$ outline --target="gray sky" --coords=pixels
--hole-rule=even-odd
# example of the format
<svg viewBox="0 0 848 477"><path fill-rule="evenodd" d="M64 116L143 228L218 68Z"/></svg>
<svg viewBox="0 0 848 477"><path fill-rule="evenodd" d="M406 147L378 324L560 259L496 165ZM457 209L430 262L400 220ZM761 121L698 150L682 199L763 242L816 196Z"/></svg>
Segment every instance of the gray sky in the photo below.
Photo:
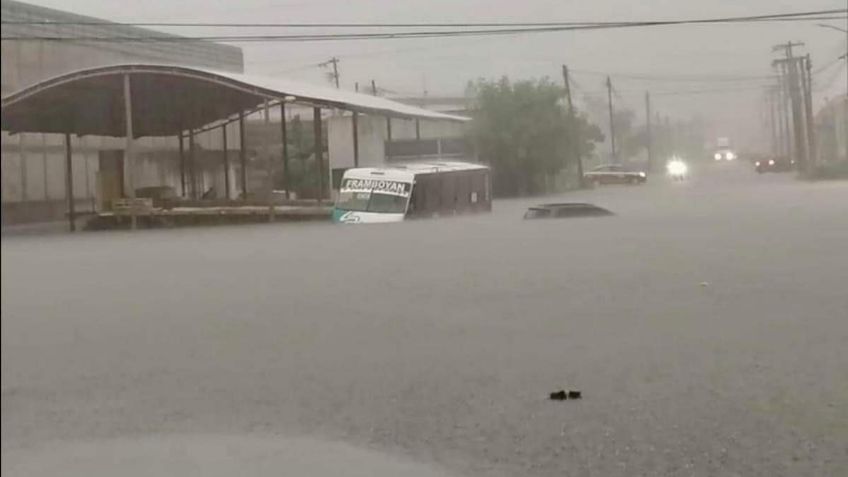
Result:
<svg viewBox="0 0 848 477"><path fill-rule="evenodd" d="M845 51L846 36L807 22L663 27L605 31L567 32L507 37L453 38L376 41L340 41L309 43L243 43L247 73L279 75L323 83L323 71L314 65L333 56L339 56L342 87L353 89L354 82L367 83L373 78L386 89L418 95L426 88L432 94L460 94L469 79L507 75L514 79L548 76L559 80L560 64L567 63L575 72L578 93L602 94L603 75L594 72L610 73L620 96L615 101L642 114L644 90L652 90L656 110L674 117L687 118L699 113L713 125L715 134L745 136L744 142L753 142L759 135L759 116L762 105L762 81L702 82L680 81L680 76L755 76L771 74L772 45L790 40L805 42L815 68L832 62ZM128 3L111 0L32 0L36 4L117 21L284 22L363 22L602 21L715 17L845 8L846 0L591 0L250 0L228 1L192 0L148 0ZM845 92L844 62L832 66L814 79L819 102L836 91ZM663 80L629 79L616 74L631 74L667 77ZM181 34L212 33L196 29L168 29ZM245 32L215 30L217 34Z"/></svg>

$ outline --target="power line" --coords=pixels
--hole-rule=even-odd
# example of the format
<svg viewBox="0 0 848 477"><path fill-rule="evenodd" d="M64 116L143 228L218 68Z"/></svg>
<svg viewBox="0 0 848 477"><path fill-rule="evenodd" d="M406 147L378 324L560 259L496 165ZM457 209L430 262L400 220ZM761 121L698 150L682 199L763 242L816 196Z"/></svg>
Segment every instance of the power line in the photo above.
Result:
<svg viewBox="0 0 848 477"><path fill-rule="evenodd" d="M397 31L385 32L269 35L168 36L3 36L2 41L75 41L98 42L171 42L194 41L243 42L290 42L392 39L510 35L574 31L696 24L731 23L743 23L759 21L781 20L802 21L812 15L846 13L848 10L827 10L815 12L806 12L736 17L663 21L600 23L593 24L542 26L486 29L454 30ZM371 27L392 24L350 24ZM132 24L104 23L112 26L121 25L132 26ZM58 25L59 23L52 22L45 25ZM309 24L314 27L319 24Z"/></svg>
<svg viewBox="0 0 848 477"><path fill-rule="evenodd" d="M100 26L184 27L263 28L429 28L433 27L446 28L509 27L569 27L592 26L609 27L662 25L673 24L714 23L789 20L812 21L842 19L834 15L848 13L848 9L831 9L826 10L733 17L725 17L702 19L664 20L608 21L534 22L449 22L377 23L239 23L217 22L212 23L196 22L118 22L96 21L1 21L7 25L42 25L46 26L63 25Z"/></svg>

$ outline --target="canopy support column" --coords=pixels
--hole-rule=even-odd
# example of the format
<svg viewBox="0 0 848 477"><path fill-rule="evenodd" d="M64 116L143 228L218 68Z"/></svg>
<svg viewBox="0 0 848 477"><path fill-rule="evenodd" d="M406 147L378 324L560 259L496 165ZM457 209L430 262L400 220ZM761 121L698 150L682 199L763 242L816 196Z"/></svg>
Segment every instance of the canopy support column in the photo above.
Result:
<svg viewBox="0 0 848 477"><path fill-rule="evenodd" d="M354 111L352 114L352 124L353 146L353 151L354 167L359 168L359 149L358 126L358 112Z"/></svg>
<svg viewBox="0 0 848 477"><path fill-rule="evenodd" d="M420 120L421 119L416 118L415 121L415 128L416 140L420 140L421 139Z"/></svg>
<svg viewBox="0 0 848 477"><path fill-rule="evenodd" d="M230 198L230 169L228 151L227 125L225 122L222 126L222 138L223 160L223 167L225 191L225 197L228 201Z"/></svg>
<svg viewBox="0 0 848 477"><path fill-rule="evenodd" d="M324 189L325 177L323 155L323 143L322 132L321 111L321 107L313 107L313 121L314 143L314 152L317 163L319 174L319 182L318 203L320 204L324 197Z"/></svg>
<svg viewBox="0 0 848 477"><path fill-rule="evenodd" d="M131 201L130 207L131 229L135 230L137 226L136 209L134 201L135 197L134 172L134 140L131 87L130 74L124 74L124 82L123 88L125 108L125 139L124 164L124 172L126 185L125 190L128 197Z"/></svg>
<svg viewBox="0 0 848 477"><path fill-rule="evenodd" d="M247 175L246 152L246 139L245 128L244 113L240 111L238 120L239 124L239 142L240 146L239 153L239 157L241 168L241 179L242 199L246 201L248 192L247 185Z"/></svg>
<svg viewBox="0 0 848 477"><path fill-rule="evenodd" d="M75 211L74 194L73 179L72 156L72 150L71 137L70 133L64 133L66 158L65 165L66 193L68 211L69 231L74 232L76 228L75 225Z"/></svg>
<svg viewBox="0 0 848 477"><path fill-rule="evenodd" d="M267 134L263 134L262 141L262 150L266 163L266 167L268 190L268 218L269 222L273 222L275 217L274 198L273 164L273 159L270 153L269 144L268 145L269 138ZM266 132L270 130L270 125L269 104L267 98L264 102L264 123Z"/></svg>
<svg viewBox="0 0 848 477"><path fill-rule="evenodd" d="M280 102L281 126L281 150L283 173L285 192L285 198L290 199L290 183L288 159L287 136L287 124L285 106L285 102Z"/></svg>
<svg viewBox="0 0 848 477"><path fill-rule="evenodd" d="M181 192L181 196L184 197L186 196L186 181L185 158L184 137L182 129L178 134L179 142L179 162L180 170Z"/></svg>
<svg viewBox="0 0 848 477"><path fill-rule="evenodd" d="M192 199L197 199L197 184L195 172L195 151L194 130L189 129L188 133L189 149L189 170L190 192Z"/></svg>

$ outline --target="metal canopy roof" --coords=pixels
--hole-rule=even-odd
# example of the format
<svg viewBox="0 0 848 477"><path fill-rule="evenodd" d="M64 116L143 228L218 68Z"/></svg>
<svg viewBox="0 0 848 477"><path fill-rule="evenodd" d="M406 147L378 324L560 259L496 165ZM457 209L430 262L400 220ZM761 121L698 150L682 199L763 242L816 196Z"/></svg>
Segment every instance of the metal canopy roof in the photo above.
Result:
<svg viewBox="0 0 848 477"><path fill-rule="evenodd" d="M223 72L178 66L147 64L127 64L85 69L48 79L2 98L2 130L14 132L69 133L79 135L95 135L123 137L125 132L123 85L124 75L130 75L134 136L172 136L189 129L195 129L255 108L265 101L286 101L392 117L465 121L469 118L430 111L383 98L282 79Z"/></svg>

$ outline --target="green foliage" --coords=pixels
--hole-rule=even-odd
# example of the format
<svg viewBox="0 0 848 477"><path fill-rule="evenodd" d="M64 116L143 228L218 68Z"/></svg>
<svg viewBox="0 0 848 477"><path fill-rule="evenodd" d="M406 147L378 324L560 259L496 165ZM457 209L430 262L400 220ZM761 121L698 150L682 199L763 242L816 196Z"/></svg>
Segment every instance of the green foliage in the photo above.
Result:
<svg viewBox="0 0 848 477"><path fill-rule="evenodd" d="M498 195L521 195L545 192L555 176L577 159L575 153L578 148L584 157L592 153L596 142L604 139L600 129L589 123L583 114L571 120L563 103L564 90L547 79L523 81L512 83L505 77L497 81L481 80L469 86L469 93L474 99L476 112L470 133L479 157L492 166L494 191ZM572 137L576 141L577 147L572 143Z"/></svg>

